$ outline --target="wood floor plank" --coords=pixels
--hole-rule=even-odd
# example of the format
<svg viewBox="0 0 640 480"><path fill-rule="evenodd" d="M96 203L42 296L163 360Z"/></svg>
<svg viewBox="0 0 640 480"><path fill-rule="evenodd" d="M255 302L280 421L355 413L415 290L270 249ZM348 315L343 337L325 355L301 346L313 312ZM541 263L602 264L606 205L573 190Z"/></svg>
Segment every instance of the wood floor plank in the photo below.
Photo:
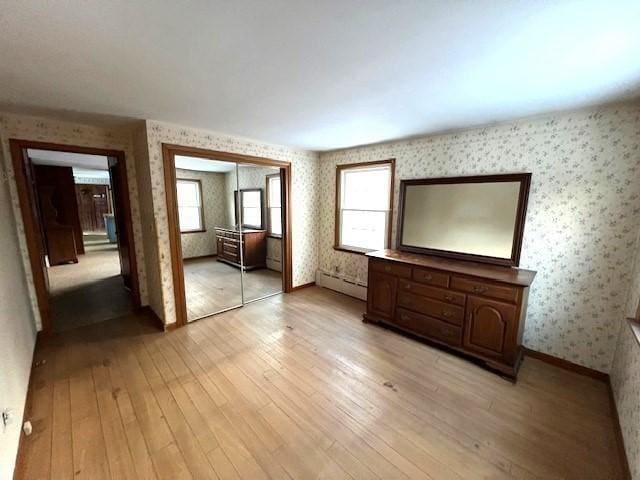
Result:
<svg viewBox="0 0 640 480"><path fill-rule="evenodd" d="M272 297L167 333L156 331L146 315L132 315L58 334L38 343L34 360L48 359L33 369L26 414L34 424L34 433L24 440L15 478L135 478L251 480L314 479L385 480L389 479L496 480L622 480L606 385L527 358L519 382L514 385L464 360L392 332L361 322L363 303L316 287L280 297Z"/></svg>

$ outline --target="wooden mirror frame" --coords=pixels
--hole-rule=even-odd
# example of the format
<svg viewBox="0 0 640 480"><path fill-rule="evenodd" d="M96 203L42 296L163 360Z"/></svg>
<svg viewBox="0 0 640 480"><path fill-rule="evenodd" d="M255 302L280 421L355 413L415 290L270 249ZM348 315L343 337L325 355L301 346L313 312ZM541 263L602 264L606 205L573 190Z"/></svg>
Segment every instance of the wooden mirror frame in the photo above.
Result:
<svg viewBox="0 0 640 480"><path fill-rule="evenodd" d="M519 173L515 174L504 174L432 178L404 180L400 181L399 201L396 248L401 251L439 256L448 258L472 261L491 264L516 267L519 265L531 179L531 173ZM416 185L452 184L477 183L497 183L499 182L520 182L520 188L513 239L513 243L510 258L494 257L406 245L402 244L406 187Z"/></svg>

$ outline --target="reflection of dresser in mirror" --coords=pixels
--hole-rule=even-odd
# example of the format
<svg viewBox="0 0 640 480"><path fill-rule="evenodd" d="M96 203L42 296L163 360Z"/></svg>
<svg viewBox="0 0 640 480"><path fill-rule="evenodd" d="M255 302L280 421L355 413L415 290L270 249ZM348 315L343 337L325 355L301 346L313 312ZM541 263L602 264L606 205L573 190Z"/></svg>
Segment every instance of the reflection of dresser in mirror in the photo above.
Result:
<svg viewBox="0 0 640 480"><path fill-rule="evenodd" d="M237 229L215 227L216 236L217 260L237 267L241 267L241 259L243 262L246 270L266 267L267 243L267 234L266 230L249 229L242 229L242 233ZM241 247L242 249L242 259L241 257Z"/></svg>

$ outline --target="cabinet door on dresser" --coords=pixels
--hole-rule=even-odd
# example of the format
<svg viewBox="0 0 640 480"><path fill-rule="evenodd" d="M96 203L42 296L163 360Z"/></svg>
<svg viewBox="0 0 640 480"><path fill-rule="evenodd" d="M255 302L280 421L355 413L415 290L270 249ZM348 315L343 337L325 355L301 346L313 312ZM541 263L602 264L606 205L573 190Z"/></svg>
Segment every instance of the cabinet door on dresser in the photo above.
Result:
<svg viewBox="0 0 640 480"><path fill-rule="evenodd" d="M373 271L371 271L369 276L368 295L368 311L375 315L388 320L393 320L396 298L397 284L398 280L395 276Z"/></svg>
<svg viewBox="0 0 640 480"><path fill-rule="evenodd" d="M515 355L517 346L516 336L518 329L518 313L516 305L469 295L467 302L467 316L464 337L464 345L467 349L475 351L483 355L509 360Z"/></svg>

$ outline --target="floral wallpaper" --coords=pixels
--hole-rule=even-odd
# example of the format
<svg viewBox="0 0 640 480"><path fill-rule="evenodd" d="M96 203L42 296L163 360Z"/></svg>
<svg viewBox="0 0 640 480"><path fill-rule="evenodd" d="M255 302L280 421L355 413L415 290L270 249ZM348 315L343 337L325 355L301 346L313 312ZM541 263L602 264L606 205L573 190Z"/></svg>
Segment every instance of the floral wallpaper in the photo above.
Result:
<svg viewBox="0 0 640 480"><path fill-rule="evenodd" d="M137 266L139 279L141 300L143 305L147 304L147 285L145 269L141 221L138 199L138 190L136 178L136 162L133 154L131 132L125 129L110 129L76 124L62 121L22 115L0 113L0 137L13 206L23 263L29 291L30 300L37 328L41 330L41 322L36 299L23 224L18 199L10 153L9 140L10 138L111 149L124 150L127 160L127 169L136 256L138 260Z"/></svg>
<svg viewBox="0 0 640 480"><path fill-rule="evenodd" d="M611 385L614 395L628 460L633 480L640 480L640 350L640 326L627 323L621 330L617 349L611 373ZM632 329L636 330L635 334Z"/></svg>
<svg viewBox="0 0 640 480"><path fill-rule="evenodd" d="M448 134L324 153L320 154L319 202L324 207L320 210L319 267L366 284L366 257L333 250L334 225L335 165L396 158L396 176L393 238L397 214L399 179L515 172L533 172L520 267L536 270L538 274L531 289L524 338L526 346L606 373L610 370L631 277L631 266L640 218L640 107L637 103L533 119Z"/></svg>
<svg viewBox="0 0 640 480"><path fill-rule="evenodd" d="M291 162L292 167L292 230L293 286L314 282L318 259L316 210L317 200L318 157L315 153L288 148L202 130L187 128L155 121L146 121L146 133L148 141L150 180L157 241L157 255L159 268L148 272L148 281L150 289L155 291L150 300L152 308L168 323L175 323L175 309L169 243L166 202L163 173L162 143L176 144L264 157Z"/></svg>
<svg viewBox="0 0 640 480"><path fill-rule="evenodd" d="M221 173L176 169L176 177L180 179L197 179L201 181L203 211L204 215L205 232L186 233L181 235L182 258L190 258L217 254L216 245L215 226L227 226L225 212L227 201L225 189L225 174Z"/></svg>

